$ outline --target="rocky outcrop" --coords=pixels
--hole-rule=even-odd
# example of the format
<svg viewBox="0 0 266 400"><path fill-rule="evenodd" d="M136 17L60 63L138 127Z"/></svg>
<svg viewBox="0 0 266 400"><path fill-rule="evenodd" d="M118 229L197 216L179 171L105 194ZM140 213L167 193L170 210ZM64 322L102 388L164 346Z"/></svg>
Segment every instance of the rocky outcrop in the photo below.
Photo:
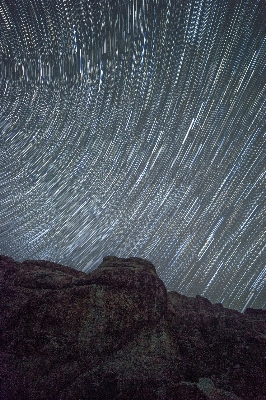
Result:
<svg viewBox="0 0 266 400"><path fill-rule="evenodd" d="M212 304L203 297L190 298L174 292L167 293L165 286L157 275L155 268L149 261L134 257L126 259L114 257L105 257L101 265L91 273L87 274L52 262L32 260L19 263L6 256L0 256L0 400L89 400L142 399L149 400L206 399L215 400L226 399L261 400L266 399L266 311L248 309L244 314L225 308L220 304Z"/></svg>

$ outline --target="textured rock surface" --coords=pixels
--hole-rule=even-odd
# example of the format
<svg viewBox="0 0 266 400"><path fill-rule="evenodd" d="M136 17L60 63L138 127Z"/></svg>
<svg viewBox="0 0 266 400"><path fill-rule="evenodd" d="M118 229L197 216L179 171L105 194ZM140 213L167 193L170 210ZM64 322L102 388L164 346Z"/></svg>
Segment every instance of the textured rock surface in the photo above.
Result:
<svg viewBox="0 0 266 400"><path fill-rule="evenodd" d="M19 263L5 256L0 256L0 400L36 400L141 399L150 400L202 399L219 400L225 399L266 400L266 311L248 309L244 314L224 308L221 304L212 304L202 297L190 298L174 292L167 293L165 286L158 276L153 265L149 261L138 258L125 259L114 257L105 257L102 264L89 274L47 261L26 261Z"/></svg>

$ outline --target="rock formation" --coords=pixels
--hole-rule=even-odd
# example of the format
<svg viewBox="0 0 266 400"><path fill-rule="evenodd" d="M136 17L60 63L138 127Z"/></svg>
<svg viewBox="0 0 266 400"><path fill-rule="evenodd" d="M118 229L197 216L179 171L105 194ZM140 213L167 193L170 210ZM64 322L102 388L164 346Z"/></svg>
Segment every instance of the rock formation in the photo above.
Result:
<svg viewBox="0 0 266 400"><path fill-rule="evenodd" d="M87 274L52 262L31 260L20 263L6 256L0 256L0 400L7 400L139 400L173 400L184 399L221 400L225 399L266 400L266 311L248 309L244 314L225 308L220 304L212 304L203 297L190 298L174 292L167 292L154 267L149 261L134 257L130 258L105 257L101 265L91 273Z"/></svg>

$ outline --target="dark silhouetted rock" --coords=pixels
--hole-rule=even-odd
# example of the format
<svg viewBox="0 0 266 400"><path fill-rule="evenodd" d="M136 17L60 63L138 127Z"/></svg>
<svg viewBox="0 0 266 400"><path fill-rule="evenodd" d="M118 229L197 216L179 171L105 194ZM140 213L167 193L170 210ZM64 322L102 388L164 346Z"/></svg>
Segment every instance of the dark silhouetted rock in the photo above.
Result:
<svg viewBox="0 0 266 400"><path fill-rule="evenodd" d="M244 314L225 308L220 304L212 304L203 297L190 298L174 292L167 292L152 263L136 257L129 258L105 257L101 265L91 273L87 274L61 265L46 261L29 260L19 263L6 256L0 256L0 400L91 400L158 400L199 399L220 400L225 399L266 400L266 322L265 311L248 309Z"/></svg>

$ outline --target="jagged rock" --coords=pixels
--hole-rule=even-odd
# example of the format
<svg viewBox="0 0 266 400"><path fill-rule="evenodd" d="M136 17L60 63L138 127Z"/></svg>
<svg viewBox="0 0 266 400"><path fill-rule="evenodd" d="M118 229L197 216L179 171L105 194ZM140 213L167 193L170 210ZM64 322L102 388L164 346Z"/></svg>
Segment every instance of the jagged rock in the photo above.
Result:
<svg viewBox="0 0 266 400"><path fill-rule="evenodd" d="M248 309L244 314L224 308L221 304L212 304L202 297L190 298L174 292L167 293L165 286L159 278L153 265L149 261L134 257L127 259L115 257L105 257L97 269L88 274L61 265L46 261L29 260L19 263L6 256L0 256L0 400L82 400L149 399L154 400L201 399L218 400L223 399L266 400L266 324L264 311Z"/></svg>

